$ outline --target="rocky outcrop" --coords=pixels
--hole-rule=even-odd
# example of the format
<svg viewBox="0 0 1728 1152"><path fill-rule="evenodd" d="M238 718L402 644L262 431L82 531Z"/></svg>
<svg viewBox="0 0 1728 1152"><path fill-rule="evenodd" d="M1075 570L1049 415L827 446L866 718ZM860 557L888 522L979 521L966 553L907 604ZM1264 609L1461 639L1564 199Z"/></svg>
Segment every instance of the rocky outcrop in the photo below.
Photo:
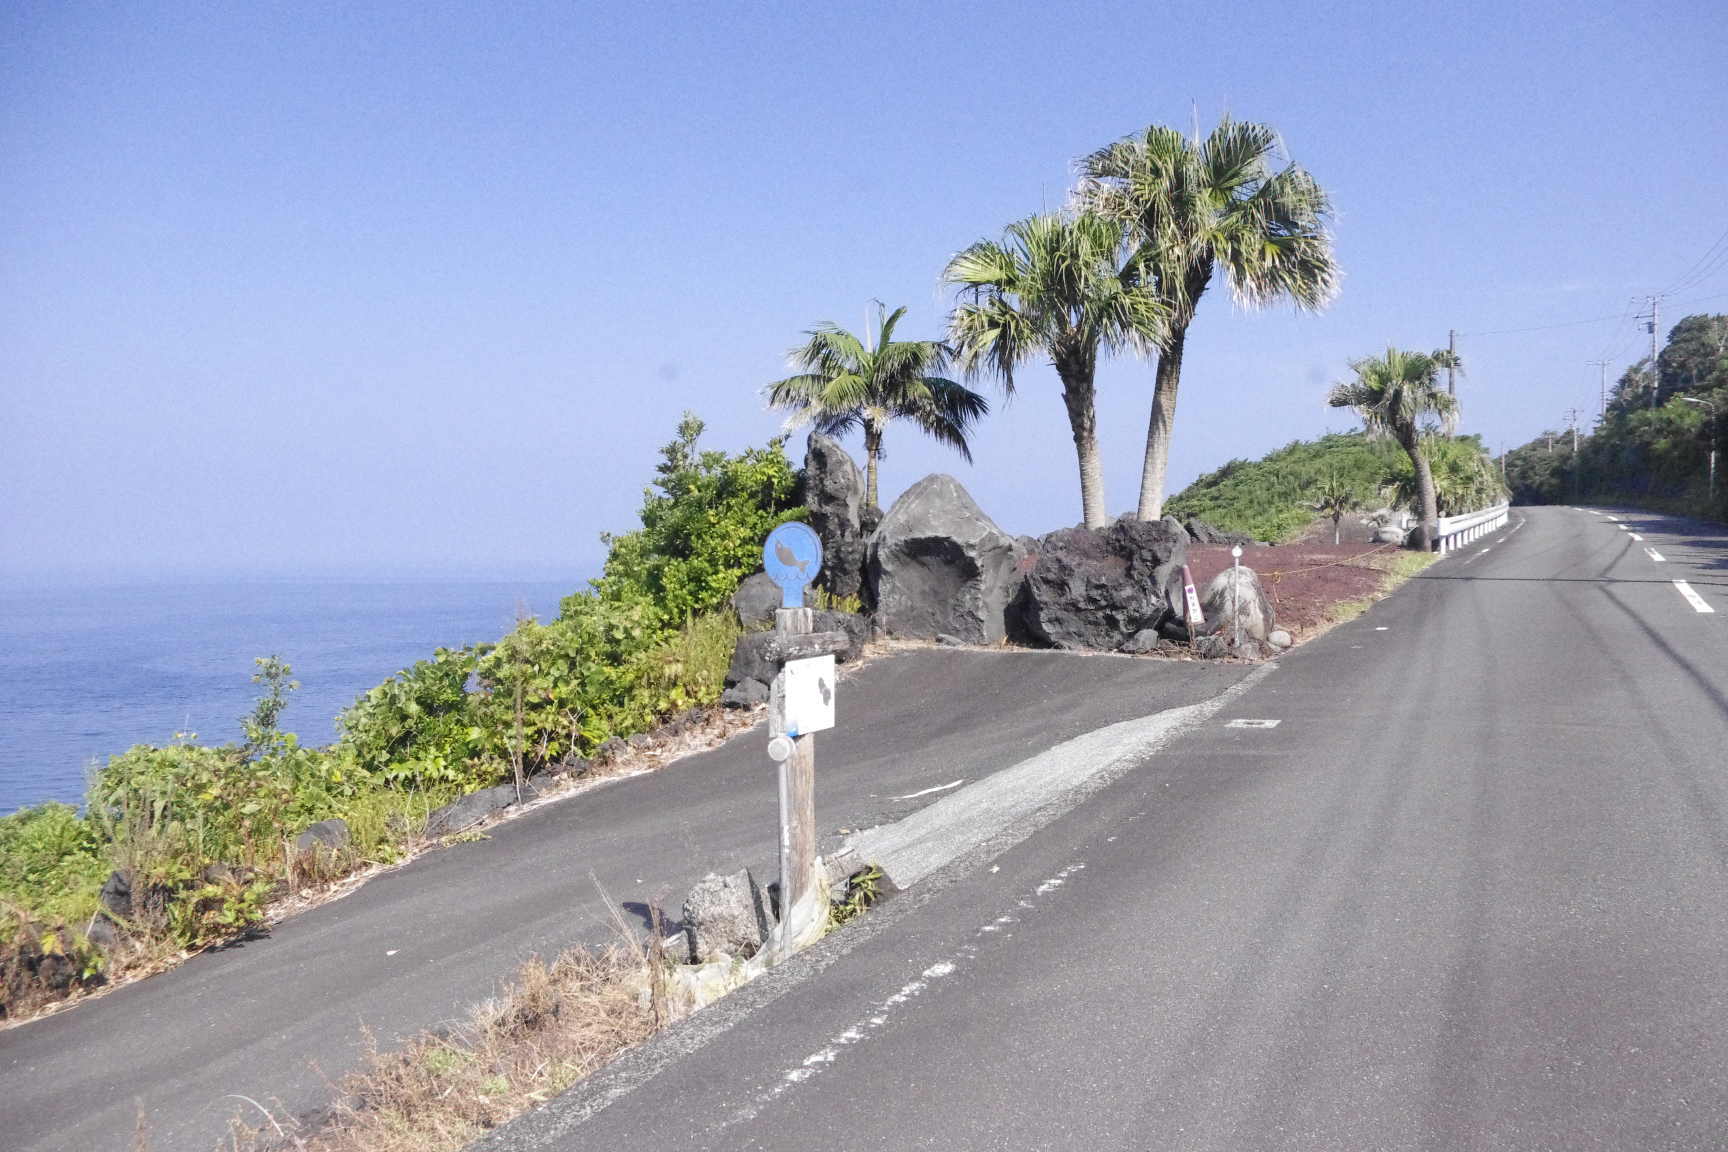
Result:
<svg viewBox="0 0 1728 1152"><path fill-rule="evenodd" d="M779 669L778 663L767 656L775 633L764 631L744 634L737 642L724 682L721 702L725 707L746 708L767 702L769 696L769 687ZM819 611L812 614L814 632L844 632L847 637L847 645L835 653L837 663L844 664L859 658L869 637L870 622L861 615L836 611Z"/></svg>
<svg viewBox="0 0 1728 1152"><path fill-rule="evenodd" d="M1000 642L1006 635L1008 610L1022 582L1020 544L991 521L954 477L933 474L916 483L896 501L870 539L865 594L876 607L878 625L890 636L931 639L944 632L969 644L988 645Z"/></svg>
<svg viewBox="0 0 1728 1152"><path fill-rule="evenodd" d="M1200 545L1234 545L1249 546L1255 543L1253 538L1245 534L1232 532L1217 528L1197 518L1192 518L1186 522L1186 530L1193 543Z"/></svg>
<svg viewBox="0 0 1728 1152"><path fill-rule="evenodd" d="M1186 537L1181 528L1164 521L1144 522L1124 517L1105 529L1069 528L1053 532L1036 542L1019 601L1021 619L1030 638L1059 648L1116 651L1133 644L1133 651L1150 651L1156 644L1158 627L1171 616L1182 595L1181 568L1186 559Z"/></svg>
<svg viewBox="0 0 1728 1152"><path fill-rule="evenodd" d="M835 440L814 431L809 437L804 470L804 502L808 512L808 522L822 542L823 558L819 584L835 596L861 596L867 555L865 520L865 483L863 475L848 453Z"/></svg>
<svg viewBox="0 0 1728 1152"><path fill-rule="evenodd" d="M747 869L727 876L710 873L700 881L685 900L682 912L691 963L704 963L723 954L736 959L748 959L761 948L773 926L767 898Z"/></svg>

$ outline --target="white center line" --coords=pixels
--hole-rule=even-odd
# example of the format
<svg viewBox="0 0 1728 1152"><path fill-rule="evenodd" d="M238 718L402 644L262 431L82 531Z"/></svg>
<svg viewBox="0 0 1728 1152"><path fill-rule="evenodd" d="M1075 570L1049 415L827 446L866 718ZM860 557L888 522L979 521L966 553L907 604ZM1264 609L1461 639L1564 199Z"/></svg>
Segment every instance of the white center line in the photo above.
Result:
<svg viewBox="0 0 1728 1152"><path fill-rule="evenodd" d="M1643 537L1636 533L1630 533L1630 536L1633 541L1639 542L1643 542Z"/></svg>
<svg viewBox="0 0 1728 1152"><path fill-rule="evenodd" d="M1652 561L1660 563L1665 561L1665 557L1653 547L1646 547L1644 550Z"/></svg>
<svg viewBox="0 0 1728 1152"><path fill-rule="evenodd" d="M1614 523L1618 523L1620 522L1617 517L1609 516L1605 518L1609 522Z"/></svg>
<svg viewBox="0 0 1728 1152"><path fill-rule="evenodd" d="M1673 584L1687 600L1696 612L1709 614L1715 611L1685 580L1674 580Z"/></svg>

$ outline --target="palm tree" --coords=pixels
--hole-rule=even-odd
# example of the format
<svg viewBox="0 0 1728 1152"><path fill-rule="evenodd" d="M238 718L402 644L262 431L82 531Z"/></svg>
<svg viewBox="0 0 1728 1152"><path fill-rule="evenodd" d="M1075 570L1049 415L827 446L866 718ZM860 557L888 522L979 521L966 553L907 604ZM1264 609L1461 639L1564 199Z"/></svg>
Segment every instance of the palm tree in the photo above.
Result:
<svg viewBox="0 0 1728 1152"><path fill-rule="evenodd" d="M1177 130L1155 125L1101 149L1080 161L1079 201L1125 226L1140 272L1169 314L1168 330L1159 350L1138 509L1142 521L1160 518L1186 335L1196 310L1217 269L1222 267L1236 303L1249 309L1287 298L1300 309L1320 310L1335 296L1339 275L1326 222L1331 210L1328 196L1304 169L1294 163L1275 169L1279 141L1271 127L1226 119L1204 140L1188 140Z"/></svg>
<svg viewBox="0 0 1728 1152"><path fill-rule="evenodd" d="M878 467L886 424L895 419L909 420L938 441L950 446L971 462L968 435L976 422L990 411L985 397L942 375L953 357L950 348L938 341L894 341L894 329L907 310L904 306L887 315L878 303L878 329L869 344L829 321L807 331L808 343L788 354L790 366L804 370L799 374L769 384L765 390L770 405L791 410L790 424L812 423L824 435L840 435L862 428L865 445L867 501L872 506L878 505Z"/></svg>
<svg viewBox="0 0 1728 1152"><path fill-rule="evenodd" d="M1343 516L1362 507L1362 499L1359 489L1333 467L1326 478L1320 481L1312 491L1314 498L1312 505L1315 511L1329 517L1333 521L1335 547L1340 543L1341 523Z"/></svg>
<svg viewBox="0 0 1728 1152"><path fill-rule="evenodd" d="M1433 354L1403 351L1389 346L1384 357L1370 357L1351 362L1355 380L1334 385L1328 397L1329 406L1355 408L1369 434L1391 435L1410 457L1415 475L1420 518L1419 540L1424 551L1432 547L1438 510L1435 484L1428 459L1422 448L1424 416L1438 417L1447 433L1457 405L1438 382L1440 366Z"/></svg>
<svg viewBox="0 0 1728 1152"><path fill-rule="evenodd" d="M943 272L944 282L960 287L960 297L949 319L950 340L966 372L993 374L1011 395L1016 366L1047 354L1059 377L1078 460L1084 523L1093 528L1105 526L1103 478L1096 440L1095 373L1100 348L1147 350L1163 335L1165 310L1140 282L1135 269L1119 262L1122 245L1121 227L1095 212L1037 214L1008 226L1001 241L981 240L953 257Z"/></svg>

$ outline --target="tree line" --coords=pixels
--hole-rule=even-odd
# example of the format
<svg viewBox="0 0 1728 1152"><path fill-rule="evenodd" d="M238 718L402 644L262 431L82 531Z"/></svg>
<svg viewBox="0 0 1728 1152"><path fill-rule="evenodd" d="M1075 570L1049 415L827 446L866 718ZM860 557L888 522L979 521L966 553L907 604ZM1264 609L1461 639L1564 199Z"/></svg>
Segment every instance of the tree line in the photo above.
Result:
<svg viewBox="0 0 1728 1152"><path fill-rule="evenodd" d="M1646 356L1620 375L1593 430L1551 429L1504 455L1506 478L1516 500L1523 503L1565 503L1589 500L1638 504L1665 511L1721 519L1728 518L1728 485L1721 474L1723 437L1728 431L1728 315L1698 314L1683 318L1669 331L1654 363ZM1710 456L1713 448L1719 454L1713 493Z"/></svg>
<svg viewBox="0 0 1728 1152"><path fill-rule="evenodd" d="M969 435L989 410L989 399L969 385L992 382L1003 396L1013 395L1017 372L1030 362L1045 361L1056 370L1074 446L1083 522L1091 528L1106 524L1104 480L1097 439L1096 372L1101 355L1129 353L1155 362L1136 516L1144 520L1162 517L1187 334L1203 299L1220 281L1240 306L1255 308L1286 300L1301 311L1320 311L1337 295L1340 273L1329 228L1333 209L1328 194L1301 165L1283 158L1274 128L1226 118L1204 139L1156 124L1080 158L1068 207L1011 222L999 238L978 240L949 259L941 280L956 293L943 340L895 340L905 308L882 312L866 339L829 322L816 325L789 358L797 373L766 386L768 402L827 434L862 431L870 501L877 501L878 464L888 423L903 419L970 459ZM1417 477L1416 500L1427 535L1438 512L1433 481L1420 444L1442 424L1450 433L1451 399L1434 385L1450 354L1389 351L1353 364L1354 380L1335 389L1330 402L1357 410L1370 433L1385 433L1411 454Z"/></svg>

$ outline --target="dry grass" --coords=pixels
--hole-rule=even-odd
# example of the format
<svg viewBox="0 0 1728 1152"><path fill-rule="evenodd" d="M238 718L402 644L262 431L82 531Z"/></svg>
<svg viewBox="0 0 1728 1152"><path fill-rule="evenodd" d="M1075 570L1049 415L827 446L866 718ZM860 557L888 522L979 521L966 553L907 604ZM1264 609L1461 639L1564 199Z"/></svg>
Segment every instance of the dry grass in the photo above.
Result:
<svg viewBox="0 0 1728 1152"><path fill-rule="evenodd" d="M549 964L536 958L524 964L501 996L476 1008L466 1023L446 1034L423 1034L395 1053L369 1052L360 1068L335 1086L336 1103L322 1117L302 1122L265 1113L262 1125L238 1122L223 1148L233 1152L433 1152L460 1149L494 1127L541 1104L649 1037L658 1027L651 999L642 995L648 971L641 950L619 944L602 950L570 949Z"/></svg>

